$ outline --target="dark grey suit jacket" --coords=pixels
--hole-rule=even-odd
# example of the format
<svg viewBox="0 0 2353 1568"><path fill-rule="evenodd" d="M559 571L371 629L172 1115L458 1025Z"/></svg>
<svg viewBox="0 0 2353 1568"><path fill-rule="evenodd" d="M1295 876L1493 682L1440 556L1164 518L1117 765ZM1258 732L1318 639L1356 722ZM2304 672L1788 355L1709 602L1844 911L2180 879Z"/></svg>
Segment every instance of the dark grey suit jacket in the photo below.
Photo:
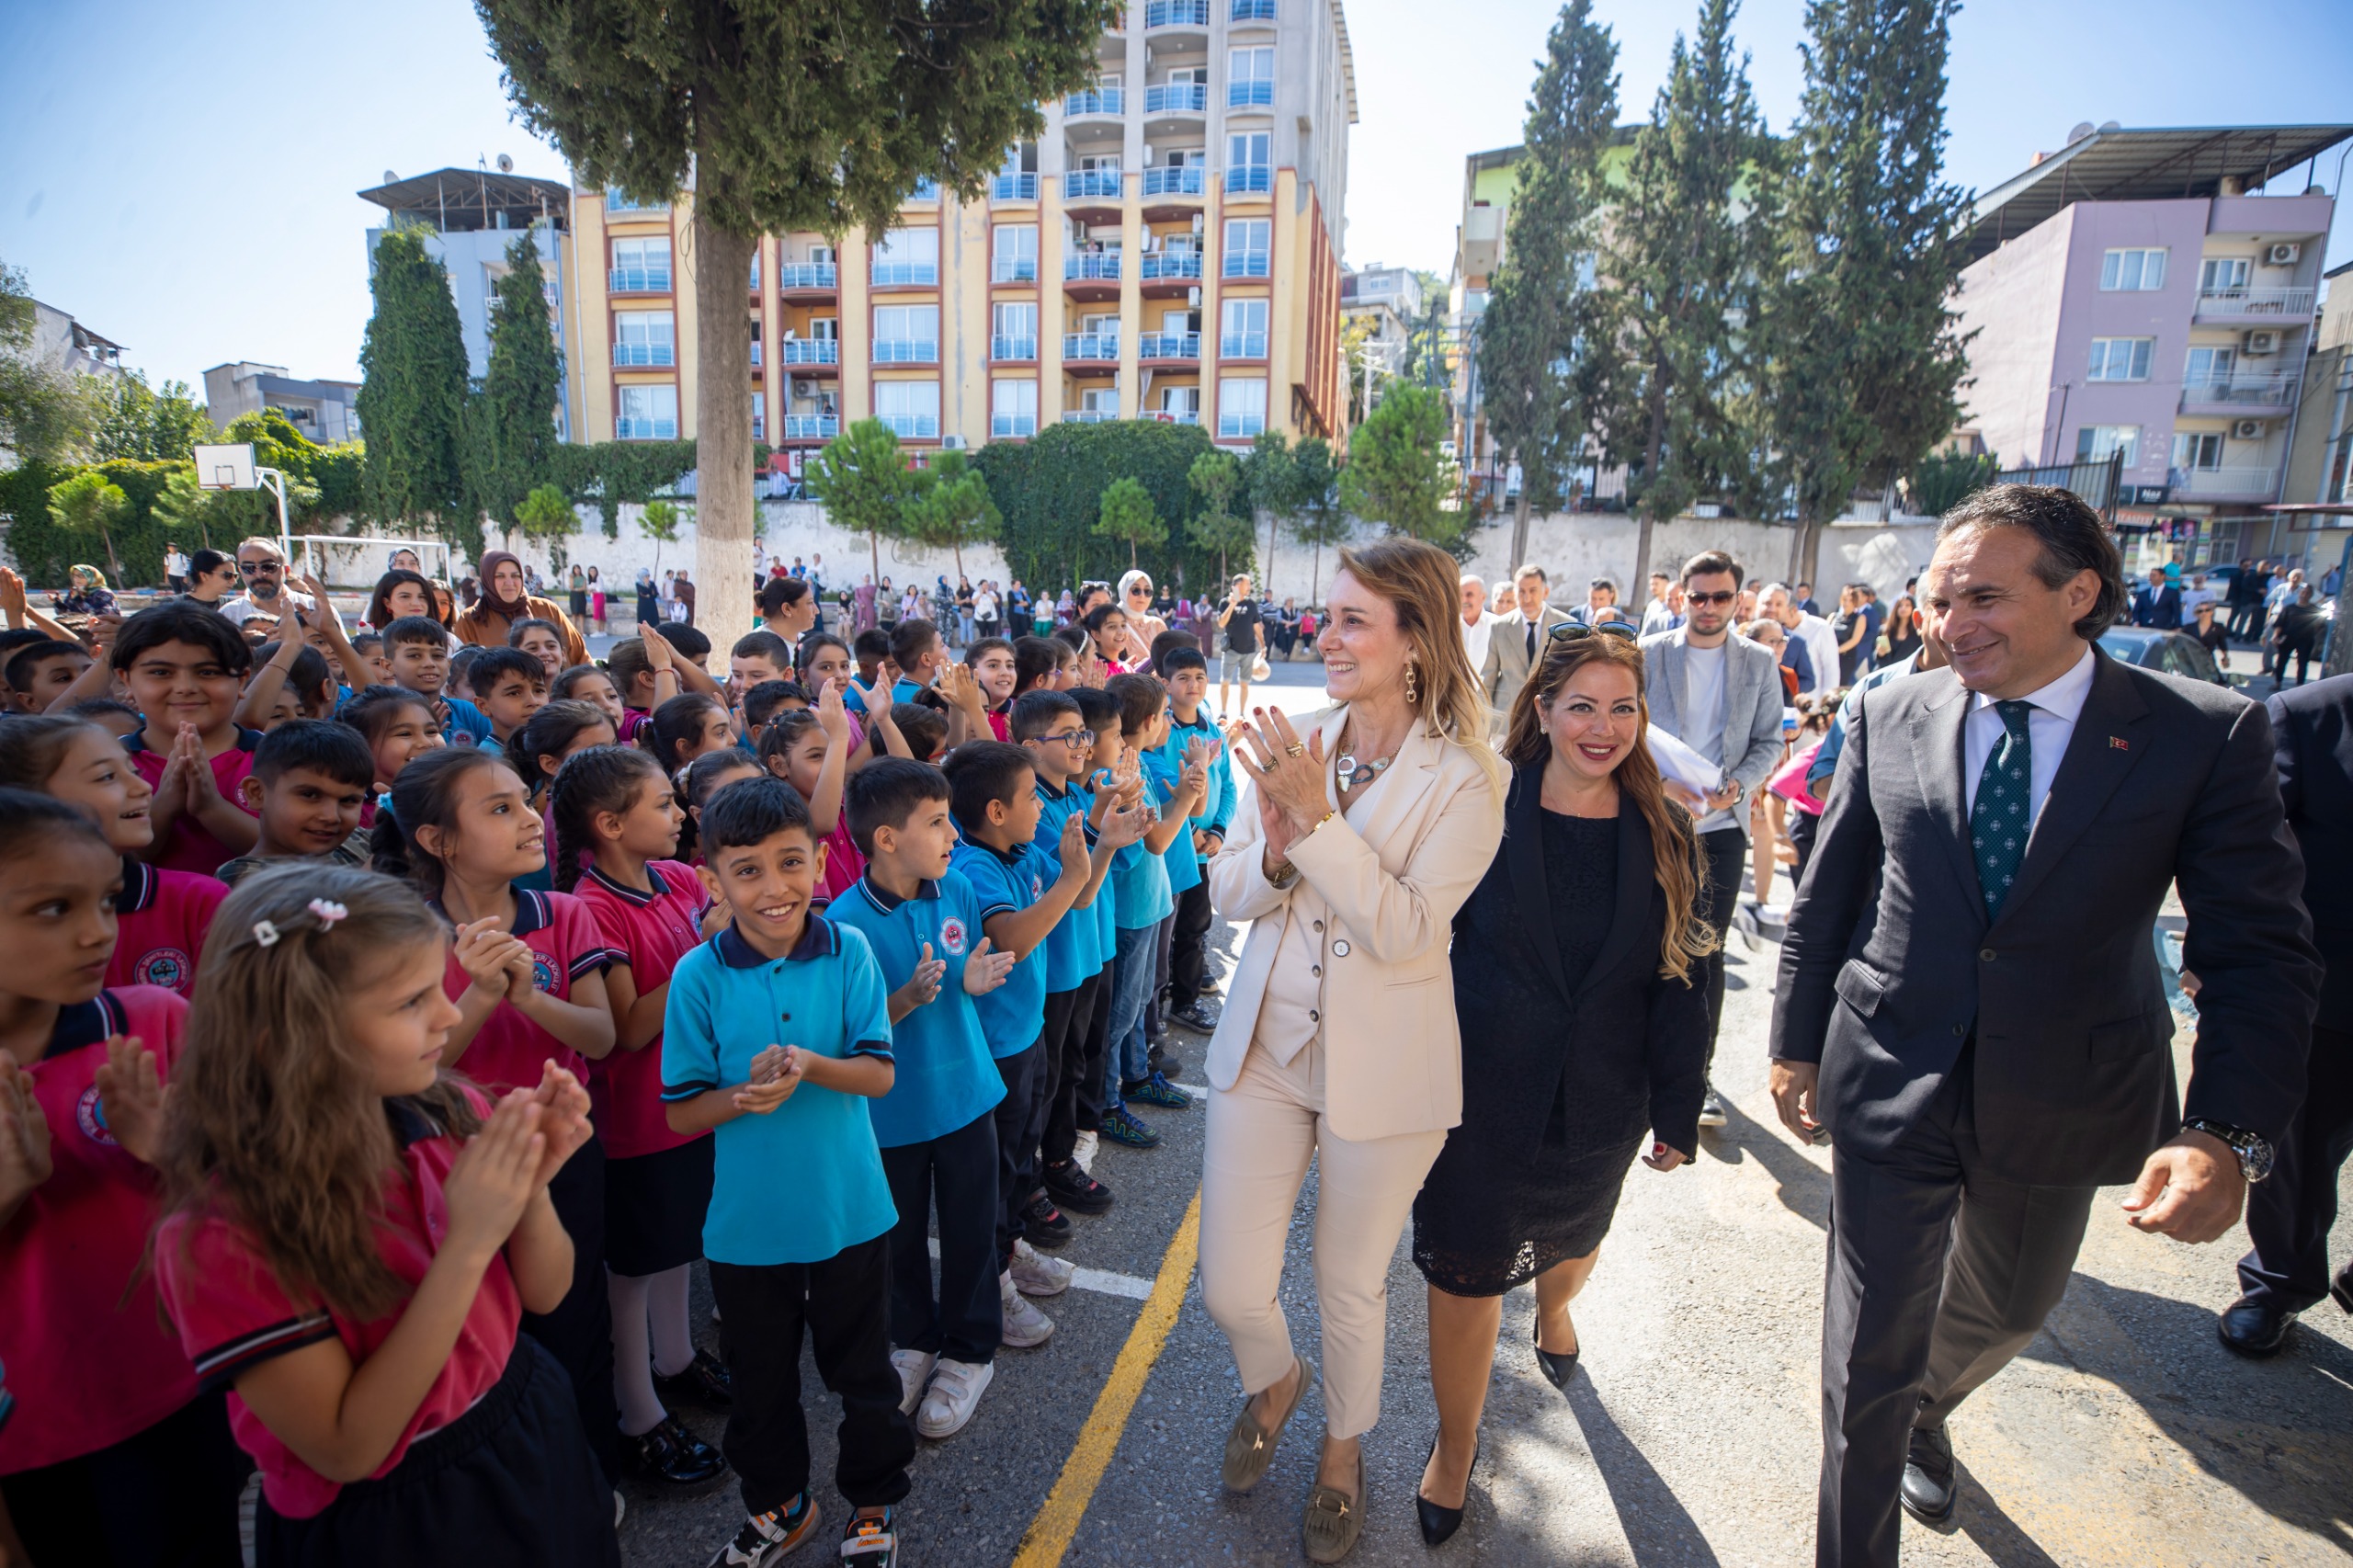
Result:
<svg viewBox="0 0 2353 1568"><path fill-rule="evenodd" d="M2344 675L2281 692L2270 698L2267 707L2277 735L2277 768L2289 825L2301 849L2304 869L2302 898L2314 924L2314 939L2326 968L2315 1026L2343 1032L2353 1032L2353 675Z"/></svg>
<svg viewBox="0 0 2353 1568"><path fill-rule="evenodd" d="M2300 893L2303 869L2284 828L2269 722L2263 708L2219 687L2123 665L2097 652L2093 681L2009 895L1989 928L1968 839L1962 736L1970 696L1946 669L1872 689L1857 708L1780 957L1770 1054L1821 1064L1816 1110L1839 1147L1868 1158L1892 1149L1918 1119L1974 1035L1973 1104L1978 1148L1993 1174L2036 1184L2112 1184L2134 1179L2150 1151L2177 1131L2183 1112L2168 1045L2173 1027L2154 948L2153 925L2168 885L2177 883L2188 917L2186 965L2201 980L2188 1113L2280 1138L2299 1104L2320 968Z"/></svg>

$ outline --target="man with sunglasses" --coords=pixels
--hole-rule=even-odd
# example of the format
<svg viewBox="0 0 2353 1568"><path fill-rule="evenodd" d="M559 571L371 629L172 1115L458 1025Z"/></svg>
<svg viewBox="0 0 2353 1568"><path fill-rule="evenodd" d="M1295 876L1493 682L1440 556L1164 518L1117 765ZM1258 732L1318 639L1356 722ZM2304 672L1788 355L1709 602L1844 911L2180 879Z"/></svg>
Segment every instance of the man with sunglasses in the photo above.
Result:
<svg viewBox="0 0 2353 1568"><path fill-rule="evenodd" d="M314 608L308 597L285 589L286 563L276 540L255 536L241 542L236 551L236 568L245 591L220 603L220 611L240 626L257 614L283 621L290 607L307 611Z"/></svg>
<svg viewBox="0 0 2353 1568"><path fill-rule="evenodd" d="M1706 877L1696 913L1721 933L1728 927L1739 900L1742 872L1748 857L1749 795L1763 786L1781 759L1784 689L1773 653L1731 630L1745 574L1738 562L1719 551L1692 556L1682 570L1685 621L1680 628L1640 638L1647 666L1646 694L1651 724L1676 736L1723 770L1720 789L1689 804L1705 857ZM1709 1001L1709 1061L1713 1060L1725 986L1722 948L1699 962ZM1723 1104L1711 1084L1702 1104L1699 1126L1721 1127L1727 1121Z"/></svg>

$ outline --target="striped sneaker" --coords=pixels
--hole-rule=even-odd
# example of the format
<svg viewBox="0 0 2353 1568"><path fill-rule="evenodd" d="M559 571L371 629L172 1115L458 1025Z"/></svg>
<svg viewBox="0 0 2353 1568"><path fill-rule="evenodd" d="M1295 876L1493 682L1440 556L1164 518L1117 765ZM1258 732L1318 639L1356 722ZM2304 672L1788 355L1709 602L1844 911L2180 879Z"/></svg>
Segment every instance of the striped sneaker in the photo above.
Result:
<svg viewBox="0 0 2353 1568"><path fill-rule="evenodd" d="M805 1489L785 1507L748 1517L736 1536L709 1562L709 1568L767 1568L804 1542L813 1533L820 1520L819 1509Z"/></svg>

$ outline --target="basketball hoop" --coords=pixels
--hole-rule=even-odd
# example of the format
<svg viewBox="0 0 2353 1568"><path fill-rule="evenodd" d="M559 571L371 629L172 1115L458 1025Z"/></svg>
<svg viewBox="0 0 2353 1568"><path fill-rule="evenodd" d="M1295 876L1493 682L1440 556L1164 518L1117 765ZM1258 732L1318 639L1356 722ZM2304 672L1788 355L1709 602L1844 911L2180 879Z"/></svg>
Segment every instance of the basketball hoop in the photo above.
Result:
<svg viewBox="0 0 2353 1568"><path fill-rule="evenodd" d="M250 443L222 445L198 445L193 449L194 467L199 488L214 491L260 489L255 460L254 446Z"/></svg>

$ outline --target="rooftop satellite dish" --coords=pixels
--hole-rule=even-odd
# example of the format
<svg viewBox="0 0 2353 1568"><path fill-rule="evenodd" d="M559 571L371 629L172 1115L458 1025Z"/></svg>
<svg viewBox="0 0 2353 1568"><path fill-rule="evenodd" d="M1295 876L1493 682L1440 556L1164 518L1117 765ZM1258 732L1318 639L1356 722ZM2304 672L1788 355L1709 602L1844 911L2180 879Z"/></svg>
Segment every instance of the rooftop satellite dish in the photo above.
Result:
<svg viewBox="0 0 2353 1568"><path fill-rule="evenodd" d="M495 160L497 170L503 174L512 174L514 165L511 156L502 153Z"/></svg>
<svg viewBox="0 0 2353 1568"><path fill-rule="evenodd" d="M2093 134L2095 128L2090 121L2078 123L2069 133L2067 142L2071 145Z"/></svg>
<svg viewBox="0 0 2353 1568"><path fill-rule="evenodd" d="M397 183L398 177L394 170L387 169L383 172L383 183L387 184Z"/></svg>
<svg viewBox="0 0 2353 1568"><path fill-rule="evenodd" d="M2112 119L2101 124L2098 129L2101 133L2116 131L2121 130L2120 121Z"/></svg>

